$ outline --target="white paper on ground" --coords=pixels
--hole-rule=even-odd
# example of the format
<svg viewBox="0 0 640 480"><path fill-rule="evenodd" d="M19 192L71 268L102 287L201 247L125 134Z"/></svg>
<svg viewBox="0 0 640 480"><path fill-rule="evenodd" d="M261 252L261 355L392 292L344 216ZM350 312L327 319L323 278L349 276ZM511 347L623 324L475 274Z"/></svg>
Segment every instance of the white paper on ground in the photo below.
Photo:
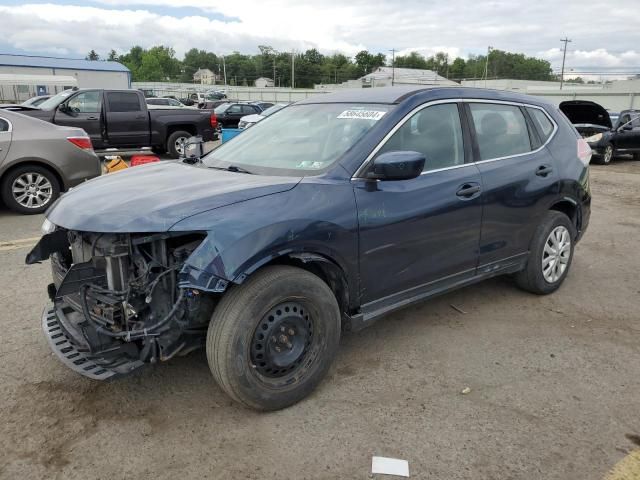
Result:
<svg viewBox="0 0 640 480"><path fill-rule="evenodd" d="M383 474L409 477L409 468L408 461L399 459L373 456L372 459L372 474Z"/></svg>

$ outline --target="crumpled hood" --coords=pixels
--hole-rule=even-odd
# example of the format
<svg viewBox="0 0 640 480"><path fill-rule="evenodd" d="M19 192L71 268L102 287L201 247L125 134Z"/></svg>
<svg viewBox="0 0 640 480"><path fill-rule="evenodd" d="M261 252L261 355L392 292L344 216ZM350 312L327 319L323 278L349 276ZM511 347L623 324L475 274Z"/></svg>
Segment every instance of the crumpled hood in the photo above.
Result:
<svg viewBox="0 0 640 480"><path fill-rule="evenodd" d="M292 189L302 177L280 177L245 174L189 165L176 161L163 161L156 163L134 167L119 172L108 174L85 183L64 194L47 213L47 218L56 225L72 230L98 232L163 232L179 221L196 214L239 202Z"/></svg>

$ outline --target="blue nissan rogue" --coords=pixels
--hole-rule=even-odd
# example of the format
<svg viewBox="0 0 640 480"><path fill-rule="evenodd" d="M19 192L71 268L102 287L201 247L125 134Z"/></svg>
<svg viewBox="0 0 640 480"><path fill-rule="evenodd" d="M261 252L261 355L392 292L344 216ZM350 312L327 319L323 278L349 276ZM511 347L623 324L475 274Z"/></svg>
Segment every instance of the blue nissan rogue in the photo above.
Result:
<svg viewBox="0 0 640 480"><path fill-rule="evenodd" d="M589 148L559 109L536 98L503 92L461 88L408 87L350 90L308 98L274 114L202 158L164 162L138 167L90 181L62 196L48 212L41 240L27 257L27 264L51 259L53 278L42 323L52 349L69 368L97 380L125 374L147 363L161 362L205 346L211 371L219 386L239 403L261 410L279 409L299 401L314 389L329 369L343 330L360 330L387 313L413 303L496 275L513 274L519 287L536 294L548 294L559 288L569 272L575 246L587 227L590 213Z"/></svg>

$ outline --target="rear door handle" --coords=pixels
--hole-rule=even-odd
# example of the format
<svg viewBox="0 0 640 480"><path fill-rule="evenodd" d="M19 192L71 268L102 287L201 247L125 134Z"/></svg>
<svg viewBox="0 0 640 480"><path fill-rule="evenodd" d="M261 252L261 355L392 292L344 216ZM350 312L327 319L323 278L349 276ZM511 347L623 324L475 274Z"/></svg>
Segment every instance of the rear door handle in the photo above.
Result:
<svg viewBox="0 0 640 480"><path fill-rule="evenodd" d="M480 185L469 183L465 183L457 190L456 194L458 197L469 198L473 196L481 191Z"/></svg>
<svg viewBox="0 0 640 480"><path fill-rule="evenodd" d="M98 120L98 117L87 117L87 120Z"/></svg>
<svg viewBox="0 0 640 480"><path fill-rule="evenodd" d="M537 176L545 177L551 173L552 173L553 169L550 165L542 165L537 168L536 173Z"/></svg>
<svg viewBox="0 0 640 480"><path fill-rule="evenodd" d="M140 120L142 119L145 119L145 116L141 115L139 115L134 118Z"/></svg>

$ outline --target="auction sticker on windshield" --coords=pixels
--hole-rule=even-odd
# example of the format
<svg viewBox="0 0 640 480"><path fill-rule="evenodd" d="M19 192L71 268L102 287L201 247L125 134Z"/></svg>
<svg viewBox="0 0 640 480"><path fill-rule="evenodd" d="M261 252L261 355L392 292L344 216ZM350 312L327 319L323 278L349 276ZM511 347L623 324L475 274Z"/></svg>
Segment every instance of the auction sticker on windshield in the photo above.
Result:
<svg viewBox="0 0 640 480"><path fill-rule="evenodd" d="M382 111L364 110L346 110L336 117L339 119L361 119L372 120L376 121L384 116L386 112Z"/></svg>

